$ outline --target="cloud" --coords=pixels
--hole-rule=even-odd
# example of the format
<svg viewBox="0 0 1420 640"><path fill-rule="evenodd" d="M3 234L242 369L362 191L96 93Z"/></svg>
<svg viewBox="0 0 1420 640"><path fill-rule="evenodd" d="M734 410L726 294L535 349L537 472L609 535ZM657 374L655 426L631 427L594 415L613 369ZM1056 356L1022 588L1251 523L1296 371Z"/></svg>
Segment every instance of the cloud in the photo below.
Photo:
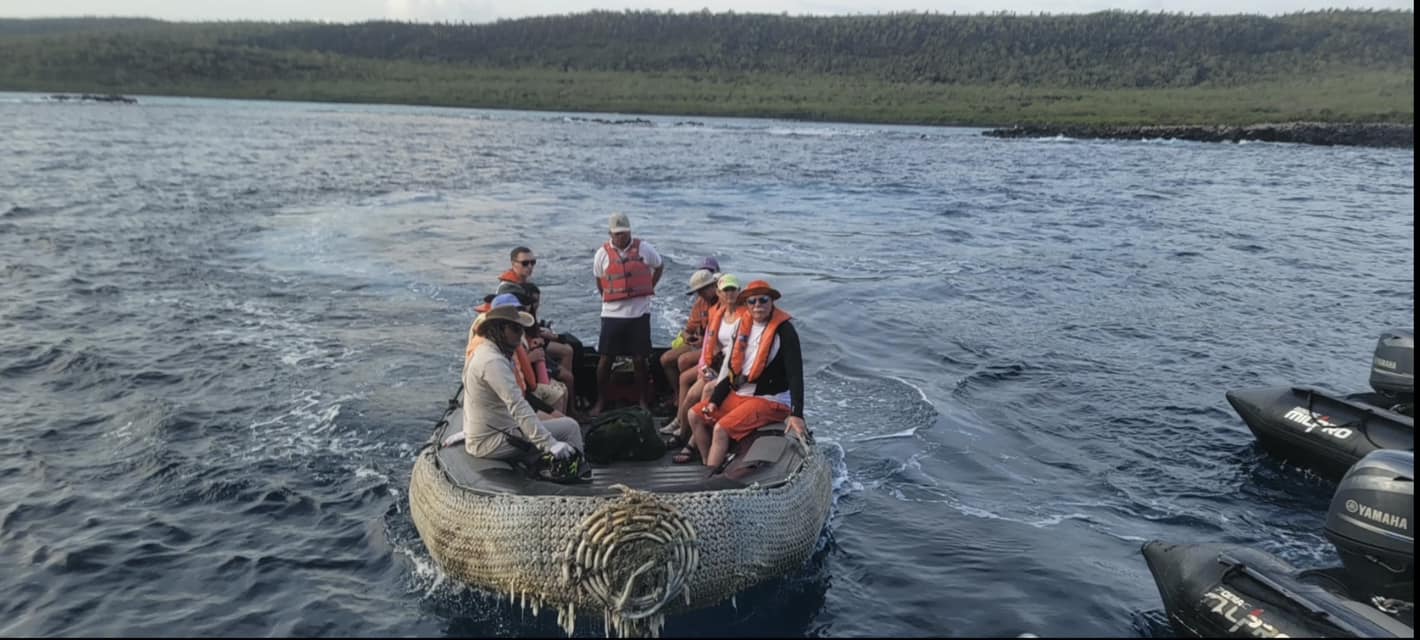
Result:
<svg viewBox="0 0 1420 640"><path fill-rule="evenodd" d="M444 21L453 22L484 22L493 20L498 16L492 0L385 0L385 17L392 19L426 22Z"/></svg>

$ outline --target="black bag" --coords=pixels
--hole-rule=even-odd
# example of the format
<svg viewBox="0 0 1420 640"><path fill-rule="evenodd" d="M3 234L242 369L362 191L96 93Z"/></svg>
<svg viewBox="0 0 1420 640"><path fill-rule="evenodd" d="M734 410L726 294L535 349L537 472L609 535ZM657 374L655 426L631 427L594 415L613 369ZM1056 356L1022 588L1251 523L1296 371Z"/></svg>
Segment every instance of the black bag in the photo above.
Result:
<svg viewBox="0 0 1420 640"><path fill-rule="evenodd" d="M576 484L588 482L591 477L591 468L585 455L582 451L574 449L573 455L563 459L557 459L550 453L544 453L534 452L529 454L523 462L526 467L528 477L535 480L542 480L562 484Z"/></svg>
<svg viewBox="0 0 1420 640"><path fill-rule="evenodd" d="M638 406L632 406L609 411L596 418L584 435L585 451L588 460L597 464L604 464L616 461L647 461L659 459L665 454L665 442L657 432L650 412Z"/></svg>

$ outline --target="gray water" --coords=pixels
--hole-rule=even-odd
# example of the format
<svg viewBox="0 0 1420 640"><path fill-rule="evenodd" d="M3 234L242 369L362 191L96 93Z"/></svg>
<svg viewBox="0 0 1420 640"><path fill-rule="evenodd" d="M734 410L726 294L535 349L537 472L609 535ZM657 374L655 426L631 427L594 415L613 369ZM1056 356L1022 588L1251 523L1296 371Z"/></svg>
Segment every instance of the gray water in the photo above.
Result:
<svg viewBox="0 0 1420 640"><path fill-rule="evenodd" d="M590 264L610 211L621 210L669 262L652 324L657 343L668 343L690 306L680 287L704 254L743 278L769 278L805 338L809 423L836 464L835 507L819 553L803 570L715 608L669 619L666 635L1167 635L1140 543L1150 539L1255 545L1302 567L1337 561L1321 530L1333 484L1263 454L1222 396L1230 388L1298 383L1359 392L1380 330L1414 324L1414 152L1269 144L988 139L979 130L652 116L653 126L598 124L574 114L140 97L140 105L46 103L36 94L0 94L0 541L0 635L553 635L555 622L441 577L411 525L405 491L414 456L455 388L472 307L491 289L512 245L535 248L545 316L592 344L599 321ZM600 622L581 623L579 633L600 635Z"/></svg>

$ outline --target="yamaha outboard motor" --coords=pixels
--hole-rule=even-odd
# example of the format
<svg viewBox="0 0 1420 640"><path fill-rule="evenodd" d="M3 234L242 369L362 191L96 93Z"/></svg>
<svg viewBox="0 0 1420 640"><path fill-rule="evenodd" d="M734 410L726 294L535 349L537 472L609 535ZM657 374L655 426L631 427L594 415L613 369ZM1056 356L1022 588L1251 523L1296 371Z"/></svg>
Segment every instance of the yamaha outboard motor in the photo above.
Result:
<svg viewBox="0 0 1420 640"><path fill-rule="evenodd" d="M1379 339L1375 351L1369 381L1372 388L1382 396L1395 404L1390 410L1403 415L1413 416L1414 392L1414 342L1413 329L1393 329L1383 333Z"/></svg>
<svg viewBox="0 0 1420 640"><path fill-rule="evenodd" d="M1413 451L1377 450L1367 455L1353 466L1343 478L1331 502L1326 522L1326 536L1336 546L1345 568L1344 576L1354 596L1361 598L1377 595L1413 602L1414 590L1413 555L1414 550Z"/></svg>

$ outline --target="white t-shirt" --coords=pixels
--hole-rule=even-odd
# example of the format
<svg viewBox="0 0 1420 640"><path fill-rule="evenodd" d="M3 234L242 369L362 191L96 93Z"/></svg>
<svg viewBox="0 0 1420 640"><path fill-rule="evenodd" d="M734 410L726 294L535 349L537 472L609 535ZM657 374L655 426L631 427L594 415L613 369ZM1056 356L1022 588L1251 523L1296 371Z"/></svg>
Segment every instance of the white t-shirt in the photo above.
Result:
<svg viewBox="0 0 1420 640"><path fill-rule="evenodd" d="M752 324L749 337L749 341L745 353L745 369L751 368L757 356L761 337L768 324L756 322ZM756 384L750 381L735 391L742 396L755 396ZM791 406L792 399L789 390L783 392L770 398L782 404ZM768 362L772 362L778 354L780 347L780 338L776 334L772 343Z"/></svg>
<svg viewBox="0 0 1420 640"><path fill-rule="evenodd" d="M650 313L652 299L654 295L623 299L609 302L603 300L601 317L624 318L637 318ZM640 254L646 265L653 271L663 265L662 259L651 244L644 240L640 240ZM593 272L595 277L599 279L603 278L609 265L610 260L605 249L607 243L603 243L597 250L594 256ZM623 251L617 250L623 255Z"/></svg>
<svg viewBox="0 0 1420 640"><path fill-rule="evenodd" d="M716 383L728 376L730 365L730 356L735 335L738 329L739 317L740 316L736 315L733 322L722 321L716 338L717 338L722 354L725 354L722 359L722 363L715 381Z"/></svg>

